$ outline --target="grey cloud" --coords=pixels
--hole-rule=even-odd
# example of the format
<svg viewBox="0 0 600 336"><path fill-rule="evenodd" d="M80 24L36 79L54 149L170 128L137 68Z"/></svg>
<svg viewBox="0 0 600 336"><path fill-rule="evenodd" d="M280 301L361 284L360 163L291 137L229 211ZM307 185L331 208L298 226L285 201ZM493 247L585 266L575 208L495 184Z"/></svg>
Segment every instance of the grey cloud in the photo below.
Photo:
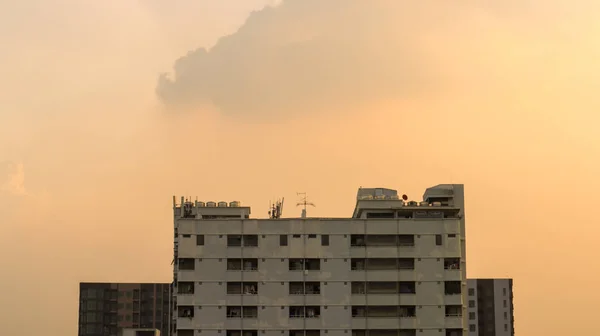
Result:
<svg viewBox="0 0 600 336"><path fill-rule="evenodd" d="M343 101L353 104L381 98L394 98L413 97L434 91L444 83L434 62L430 61L422 40L435 29L439 32L475 15L481 8L450 2L425 0L416 2L392 0L284 0L280 5L252 13L243 26L234 34L221 38L212 49L197 49L176 61L172 75L164 74L159 77L156 93L162 102L171 107L195 107L205 103L213 103L225 114L265 115L294 110L298 112Z"/></svg>

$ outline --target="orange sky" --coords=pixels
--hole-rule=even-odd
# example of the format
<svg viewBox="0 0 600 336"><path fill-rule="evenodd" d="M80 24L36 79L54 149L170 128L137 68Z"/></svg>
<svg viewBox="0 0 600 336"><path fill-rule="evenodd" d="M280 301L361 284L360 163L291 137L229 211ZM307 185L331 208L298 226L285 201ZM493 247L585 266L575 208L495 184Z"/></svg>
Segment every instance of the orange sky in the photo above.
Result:
<svg viewBox="0 0 600 336"><path fill-rule="evenodd" d="M419 200L425 188L440 183L465 183L467 196L468 273L470 277L514 277L516 329L519 334L552 336L596 334L592 323L600 296L593 279L600 274L594 237L599 231L592 213L598 188L600 136L598 132L600 25L593 14L600 12L600 2L579 0L576 6L557 0L504 1L501 5L476 5L474 0L455 3L427 0L412 5L390 0L285 0L279 9L255 13L245 25L249 13L277 0L179 0L176 5L163 1L0 0L0 72L5 80L0 83L0 257L4 292L0 318L6 336L75 335L77 327L78 281L170 281L172 244L171 195L194 195L203 200L238 200L253 207L254 216L266 217L268 200L283 196L292 202L297 191L305 191L316 205L310 216L350 216L358 186L388 186ZM193 54L156 91L159 73L170 72L177 59L198 48L217 46L205 55ZM301 211L290 206L284 212L293 217ZM235 35L217 44L218 38L238 31Z"/></svg>

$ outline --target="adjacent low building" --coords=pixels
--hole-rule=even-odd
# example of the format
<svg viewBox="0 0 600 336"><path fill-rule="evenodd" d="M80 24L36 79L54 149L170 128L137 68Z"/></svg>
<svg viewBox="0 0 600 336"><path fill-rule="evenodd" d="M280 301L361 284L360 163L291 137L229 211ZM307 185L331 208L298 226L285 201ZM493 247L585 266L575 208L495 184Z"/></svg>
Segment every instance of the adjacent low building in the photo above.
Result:
<svg viewBox="0 0 600 336"><path fill-rule="evenodd" d="M468 279L468 297L467 301L468 325L469 336L514 336L514 315L513 292L513 279Z"/></svg>
<svg viewBox="0 0 600 336"><path fill-rule="evenodd" d="M170 311L170 284L166 283L95 283L81 282L80 287L79 318L78 336L118 336L123 328L150 328L160 330L162 335L169 335Z"/></svg>

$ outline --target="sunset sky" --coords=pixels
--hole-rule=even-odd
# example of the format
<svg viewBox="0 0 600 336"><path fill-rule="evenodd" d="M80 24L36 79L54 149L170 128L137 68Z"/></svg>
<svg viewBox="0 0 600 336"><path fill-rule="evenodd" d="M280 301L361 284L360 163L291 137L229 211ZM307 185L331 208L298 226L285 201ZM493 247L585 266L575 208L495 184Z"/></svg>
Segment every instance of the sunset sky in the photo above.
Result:
<svg viewBox="0 0 600 336"><path fill-rule="evenodd" d="M0 307L3 336L56 336L77 335L78 282L170 282L172 274L172 195L189 195L205 201L237 200L251 206L255 217L266 217L268 201L281 196L290 201L283 215L298 216L301 210L292 206L297 192L306 192L316 206L309 216L350 217L357 187L390 187L419 201L425 188L440 183L466 184L468 277L514 277L516 334L538 336L595 335L600 293L596 279L600 274L598 242L600 220L593 216L600 188L600 61L600 2L589 0L420 1L378 0L51 0L0 0L0 119L0 284L4 290Z"/></svg>

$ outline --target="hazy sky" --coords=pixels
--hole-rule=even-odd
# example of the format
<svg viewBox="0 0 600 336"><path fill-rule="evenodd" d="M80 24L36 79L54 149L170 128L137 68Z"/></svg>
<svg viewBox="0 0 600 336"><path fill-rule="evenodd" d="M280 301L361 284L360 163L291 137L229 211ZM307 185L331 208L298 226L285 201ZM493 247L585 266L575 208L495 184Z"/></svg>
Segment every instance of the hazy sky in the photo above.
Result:
<svg viewBox="0 0 600 336"><path fill-rule="evenodd" d="M172 194L197 196L202 200L238 200L253 207L254 216L265 217L269 199L283 195L293 203L296 191L305 191L316 205L310 216L350 216L358 186L386 186L419 199L426 187L440 183L466 184L469 277L515 277L516 332L523 335L594 335L599 293L595 279L600 275L600 255L593 237L600 233L593 211L600 186L599 94L600 80L600 3L591 0L417 1L379 0L285 0L276 8L262 9L276 0L110 0L0 0L0 158L0 284L4 290L0 314L3 334L13 336L77 334L78 281L170 281L172 252ZM284 212L293 217L300 211L289 206Z"/></svg>

